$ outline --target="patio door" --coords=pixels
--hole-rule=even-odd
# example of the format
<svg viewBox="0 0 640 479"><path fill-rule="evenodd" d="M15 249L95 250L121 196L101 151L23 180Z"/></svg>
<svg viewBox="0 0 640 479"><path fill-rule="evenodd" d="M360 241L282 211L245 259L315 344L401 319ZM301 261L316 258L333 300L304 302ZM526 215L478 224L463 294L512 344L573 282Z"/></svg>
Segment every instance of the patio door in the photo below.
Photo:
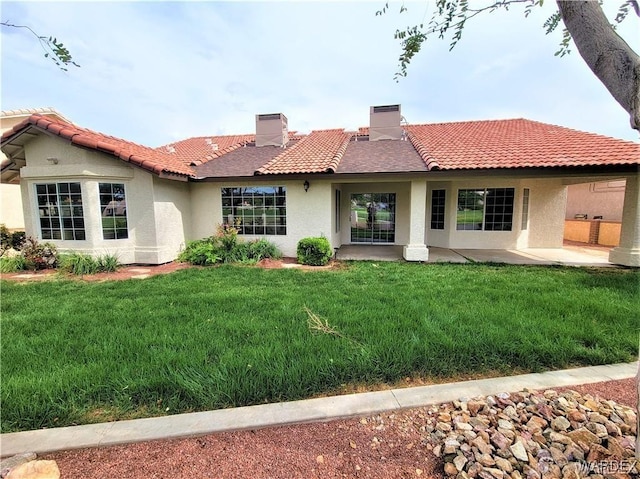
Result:
<svg viewBox="0 0 640 479"><path fill-rule="evenodd" d="M351 195L351 208L350 212L351 232L351 243L359 243L382 244L395 242L395 225L396 193L360 193Z"/></svg>

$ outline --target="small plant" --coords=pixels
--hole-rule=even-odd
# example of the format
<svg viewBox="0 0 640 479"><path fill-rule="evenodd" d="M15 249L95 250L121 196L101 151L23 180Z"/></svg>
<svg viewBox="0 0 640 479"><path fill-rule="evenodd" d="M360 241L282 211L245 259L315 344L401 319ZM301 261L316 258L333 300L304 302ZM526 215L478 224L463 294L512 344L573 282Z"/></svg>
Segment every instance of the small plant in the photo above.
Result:
<svg viewBox="0 0 640 479"><path fill-rule="evenodd" d="M13 256L4 256L0 257L0 273L12 273L17 271L21 271L26 269L26 264L23 256L19 255Z"/></svg>
<svg viewBox="0 0 640 479"><path fill-rule="evenodd" d="M319 266L326 265L332 257L331 247L327 238L323 236L321 237L310 237L301 239L297 245L297 259L299 263L307 265Z"/></svg>
<svg viewBox="0 0 640 479"><path fill-rule="evenodd" d="M57 262L58 254L55 245L48 243L39 243L34 237L27 237L22 246L21 253L25 261L26 269L36 270L54 268L57 266Z"/></svg>
<svg viewBox="0 0 640 479"><path fill-rule="evenodd" d="M259 261L263 259L268 258L278 259L282 257L282 253L281 252L276 245L267 240L263 238L248 243L249 247L249 256L256 261Z"/></svg>
<svg viewBox="0 0 640 479"><path fill-rule="evenodd" d="M5 224L0 224L0 244L1 252L3 253L12 247L12 236Z"/></svg>
<svg viewBox="0 0 640 479"><path fill-rule="evenodd" d="M99 267L99 271L104 272L114 272L119 268L120 264L116 255L107 254L97 258L98 265Z"/></svg>
<svg viewBox="0 0 640 479"><path fill-rule="evenodd" d="M239 230L232 225L225 223L222 224L218 225L216 232L216 237L220 242L223 251L227 253L231 253L237 245L238 241L238 236Z"/></svg>
<svg viewBox="0 0 640 479"><path fill-rule="evenodd" d="M212 237L189 242L184 250L178 255L178 261L192 263L190 264L203 266L216 264L216 263L221 261L220 248L217 244L216 238Z"/></svg>
<svg viewBox="0 0 640 479"><path fill-rule="evenodd" d="M26 238L26 235L24 231L16 231L12 233L11 238L11 245L14 250L19 251L22 249L22 246Z"/></svg>
<svg viewBox="0 0 640 479"><path fill-rule="evenodd" d="M91 256L83 253L75 252L59 255L59 266L62 271L77 275L96 274L99 270L99 263Z"/></svg>

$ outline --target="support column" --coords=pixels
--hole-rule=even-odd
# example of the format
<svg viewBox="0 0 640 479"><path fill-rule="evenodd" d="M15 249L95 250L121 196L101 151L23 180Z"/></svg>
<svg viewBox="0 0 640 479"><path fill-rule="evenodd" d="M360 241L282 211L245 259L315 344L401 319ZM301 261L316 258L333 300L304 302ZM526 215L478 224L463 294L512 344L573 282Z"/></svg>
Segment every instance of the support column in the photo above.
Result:
<svg viewBox="0 0 640 479"><path fill-rule="evenodd" d="M634 175L626 178L626 182L622 221L620 240L620 245L609 252L609 260L612 263L622 265L640 267L640 180L638 175Z"/></svg>
<svg viewBox="0 0 640 479"><path fill-rule="evenodd" d="M409 216L410 220L409 243L403 247L403 256L406 261L428 261L428 250L425 243L426 209L426 200L427 188L426 181L422 181L411 181L410 202L410 212Z"/></svg>

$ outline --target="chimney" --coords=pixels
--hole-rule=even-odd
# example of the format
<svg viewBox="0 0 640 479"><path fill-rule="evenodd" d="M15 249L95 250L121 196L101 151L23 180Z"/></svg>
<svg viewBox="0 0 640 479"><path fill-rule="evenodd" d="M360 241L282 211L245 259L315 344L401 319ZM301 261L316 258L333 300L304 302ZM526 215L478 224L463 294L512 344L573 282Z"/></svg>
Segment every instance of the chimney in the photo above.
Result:
<svg viewBox="0 0 640 479"><path fill-rule="evenodd" d="M288 142L288 121L285 115L281 113L277 113L273 114L260 114L256 115L256 147L267 146L275 146L284 147Z"/></svg>
<svg viewBox="0 0 640 479"><path fill-rule="evenodd" d="M401 113L400 104L395 105L377 106L370 107L370 116L369 141L388 140L401 140L403 132L401 125Z"/></svg>

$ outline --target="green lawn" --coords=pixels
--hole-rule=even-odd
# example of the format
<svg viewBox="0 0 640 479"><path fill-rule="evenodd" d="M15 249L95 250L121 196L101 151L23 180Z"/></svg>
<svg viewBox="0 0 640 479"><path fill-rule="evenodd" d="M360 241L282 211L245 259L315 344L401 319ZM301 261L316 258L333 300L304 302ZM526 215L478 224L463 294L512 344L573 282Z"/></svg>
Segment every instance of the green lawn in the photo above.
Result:
<svg viewBox="0 0 640 479"><path fill-rule="evenodd" d="M185 270L144 280L95 283L68 280L21 284L2 280L1 325L1 432L245 405L303 398L340 389L344 384L394 382L413 375L440 380L461 375L522 372L635 360L637 352L640 272L631 270L485 265L432 265L361 262L336 271L266 270L237 266ZM346 337L316 333L308 328L305 305Z"/></svg>

